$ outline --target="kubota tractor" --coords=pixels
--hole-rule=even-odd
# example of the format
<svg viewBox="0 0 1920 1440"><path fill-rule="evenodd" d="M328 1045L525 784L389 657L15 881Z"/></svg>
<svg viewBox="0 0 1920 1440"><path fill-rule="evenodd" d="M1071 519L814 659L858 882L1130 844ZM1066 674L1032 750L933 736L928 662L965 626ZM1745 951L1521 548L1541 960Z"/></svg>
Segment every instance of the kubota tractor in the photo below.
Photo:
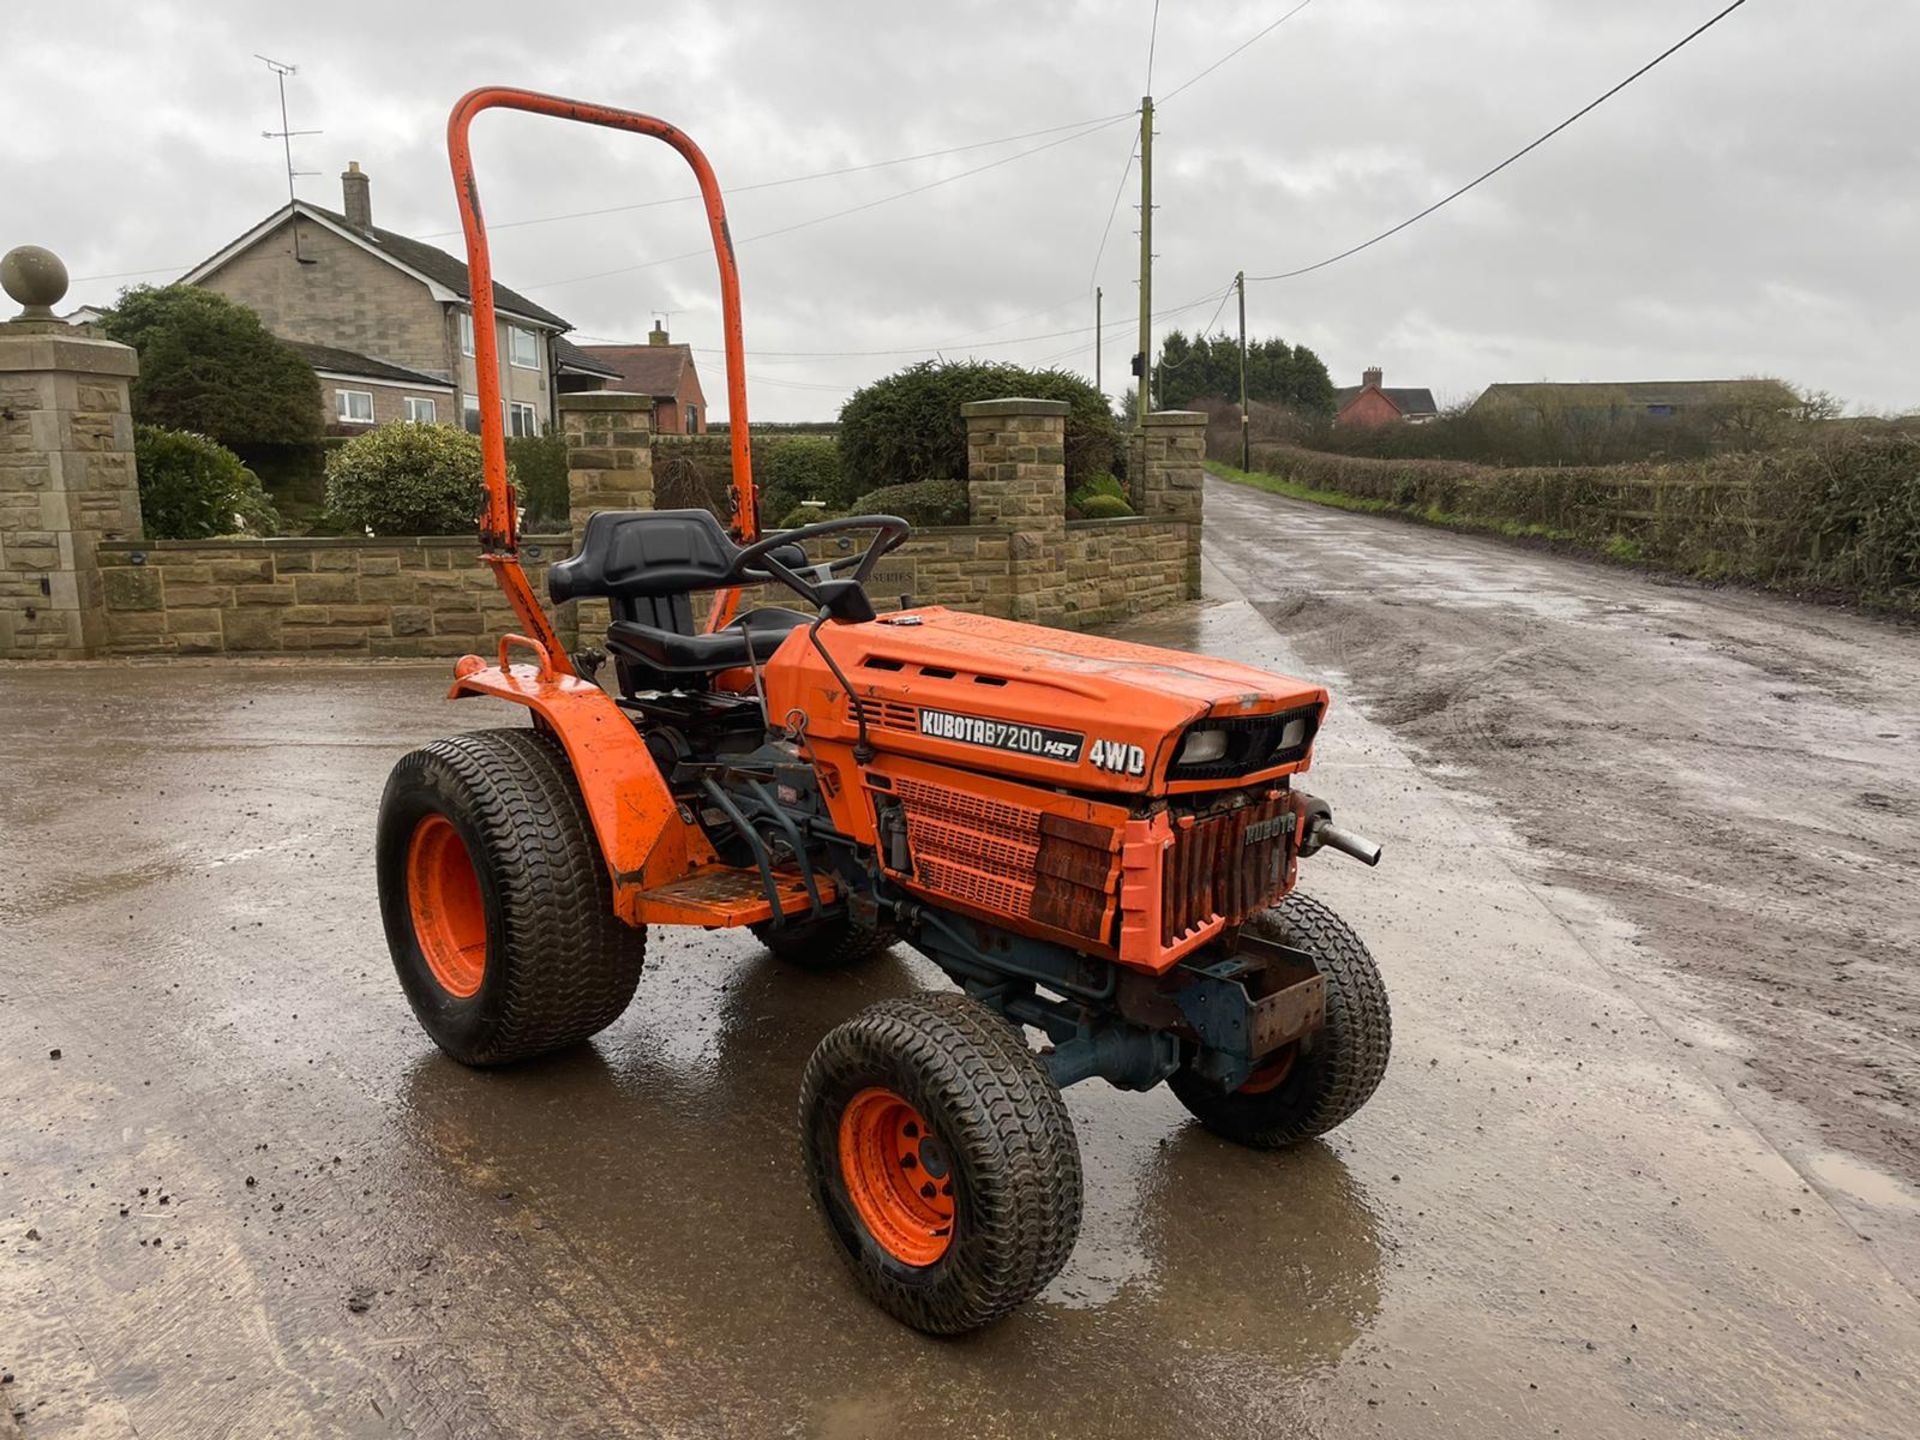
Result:
<svg viewBox="0 0 1920 1440"><path fill-rule="evenodd" d="M774 954L807 970L852 965L896 942L915 947L960 988L870 1005L822 1039L801 1080L800 1139L813 1197L860 1285L893 1316L929 1332L959 1332L988 1323L1040 1291L1066 1262L1081 1220L1081 1166L1061 1087L1094 1077L1137 1091L1165 1082L1205 1127L1250 1147L1278 1147L1326 1132L1364 1104L1385 1071L1391 1034L1387 999L1368 949L1328 907L1293 893L1299 859L1330 847L1375 864L1379 847L1335 828L1327 806L1297 788L1329 702L1324 688L1233 663L928 606L878 615L863 584L910 528L894 516L857 516L761 536L755 519L736 270L717 184L699 149L674 126L638 114L509 89L466 95L449 120L449 147L468 248L487 491L481 547L523 625L494 659L461 659L451 696L496 698L525 709L530 725L464 734L407 754L392 771L379 814L377 865L383 920L400 980L424 1029L467 1065L500 1065L584 1040L617 1020L637 987L649 926L746 927ZM679 150L699 179L716 251L723 303L734 486L729 526L705 510L598 512L547 581L555 603L600 596L610 604L611 689L594 682L600 652L566 653L521 568L504 456L491 268L467 138L472 118L498 106L649 134ZM782 586L795 604L738 611L741 586ZM816 563L806 547L858 532L865 548ZM704 625L694 624L694 596L712 597Z"/></svg>

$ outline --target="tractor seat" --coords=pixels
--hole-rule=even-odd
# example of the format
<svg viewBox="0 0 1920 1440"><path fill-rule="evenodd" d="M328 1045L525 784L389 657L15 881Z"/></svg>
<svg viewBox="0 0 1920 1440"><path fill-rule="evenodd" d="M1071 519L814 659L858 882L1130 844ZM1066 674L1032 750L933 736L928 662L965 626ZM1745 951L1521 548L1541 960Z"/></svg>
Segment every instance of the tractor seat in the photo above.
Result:
<svg viewBox="0 0 1920 1440"><path fill-rule="evenodd" d="M669 673L708 673L766 661L791 630L811 623L811 616L790 609L770 607L746 612L716 632L689 634L636 621L615 620L607 631L607 647L617 656Z"/></svg>
<svg viewBox="0 0 1920 1440"><path fill-rule="evenodd" d="M578 553L551 566L547 586L554 603L592 597L608 599L613 618L607 634L608 649L626 665L673 674L708 673L750 664L750 658L764 661L793 627L810 623L812 617L790 609L766 608L750 611L715 633L695 633L690 594L725 587L739 549L710 511L697 509L658 511L602 511L589 517ZM809 563L799 545L774 551L775 559L795 569Z"/></svg>

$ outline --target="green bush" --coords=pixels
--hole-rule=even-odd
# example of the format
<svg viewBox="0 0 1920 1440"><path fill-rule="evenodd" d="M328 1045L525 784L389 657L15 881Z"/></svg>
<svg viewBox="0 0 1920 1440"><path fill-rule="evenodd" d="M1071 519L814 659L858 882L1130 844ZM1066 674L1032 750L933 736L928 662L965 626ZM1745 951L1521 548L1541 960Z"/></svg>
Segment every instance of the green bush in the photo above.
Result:
<svg viewBox="0 0 1920 1440"><path fill-rule="evenodd" d="M966 431L960 407L967 402L1015 397L1063 400L1071 406L1066 422L1064 463L1069 490L1088 477L1112 471L1119 454L1120 433L1103 396L1081 377L1056 370L1034 371L1014 365L923 361L858 390L844 405L840 417L840 461L847 485L860 494L878 487L968 474Z"/></svg>
<svg viewBox="0 0 1920 1440"><path fill-rule="evenodd" d="M813 507L804 505L795 505L783 515L775 528L782 530L790 530L829 519L838 518L849 512L837 511L830 508Z"/></svg>
<svg viewBox="0 0 1920 1440"><path fill-rule="evenodd" d="M553 433L548 435L510 437L505 440L505 453L513 475L519 501L525 512L524 525L530 532L565 531L570 525L570 511L566 443L563 434Z"/></svg>
<svg viewBox="0 0 1920 1440"><path fill-rule="evenodd" d="M450 425L398 424L379 427L344 444L327 461L327 509L353 531L365 530L383 536L455 534L475 530L484 499L482 448L479 438Z"/></svg>
<svg viewBox="0 0 1920 1440"><path fill-rule="evenodd" d="M915 482L881 487L858 497L852 508L852 513L894 515L920 526L965 525L969 516L967 486L955 481L944 479L928 479Z"/></svg>
<svg viewBox="0 0 1920 1440"><path fill-rule="evenodd" d="M235 454L209 438L190 432L143 425L135 428L136 469L144 530L149 539L200 539L237 533L272 534L279 528L279 518L256 477Z"/></svg>
<svg viewBox="0 0 1920 1440"><path fill-rule="evenodd" d="M1104 494L1087 495L1075 506L1082 519L1104 519L1128 517L1135 513L1128 501L1120 497Z"/></svg>
<svg viewBox="0 0 1920 1440"><path fill-rule="evenodd" d="M802 435L769 440L756 456L755 477L761 509L770 514L783 514L804 500L819 499L831 507L850 503L855 496L845 491L838 443L830 436Z"/></svg>

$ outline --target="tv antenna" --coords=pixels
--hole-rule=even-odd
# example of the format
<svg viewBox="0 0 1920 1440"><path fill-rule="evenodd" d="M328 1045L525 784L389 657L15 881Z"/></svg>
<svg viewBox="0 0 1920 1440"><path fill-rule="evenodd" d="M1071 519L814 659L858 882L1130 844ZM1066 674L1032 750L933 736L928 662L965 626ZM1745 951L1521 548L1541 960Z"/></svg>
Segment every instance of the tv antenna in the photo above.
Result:
<svg viewBox="0 0 1920 1440"><path fill-rule="evenodd" d="M320 130L294 130L289 125L285 80L290 75L297 74L297 67L256 53L254 57L264 63L277 78L282 127L280 131L262 131L262 138L278 138L282 139L290 209L296 202L295 177L320 173L296 170L291 154L291 137L322 134ZM298 264L318 263L307 259L300 253L300 236L297 213L291 213L290 218L293 234L294 256Z"/></svg>

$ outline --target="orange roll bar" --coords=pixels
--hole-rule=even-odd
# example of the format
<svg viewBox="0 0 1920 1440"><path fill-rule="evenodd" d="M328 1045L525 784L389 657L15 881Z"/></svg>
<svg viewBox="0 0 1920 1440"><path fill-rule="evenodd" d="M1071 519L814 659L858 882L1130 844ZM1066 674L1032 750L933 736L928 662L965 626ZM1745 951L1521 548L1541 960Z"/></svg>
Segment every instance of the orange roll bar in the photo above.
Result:
<svg viewBox="0 0 1920 1440"><path fill-rule="evenodd" d="M554 671L573 675L572 664L518 561L518 515L508 483L490 254L468 134L474 117L490 108L515 109L652 136L668 143L686 159L698 182L715 250L720 278L732 460L733 539L745 544L759 537L751 463L738 274L722 196L709 162L691 138L672 124L640 113L508 87L483 87L467 93L455 106L448 121L448 150L467 249L486 494L478 531L485 563L490 565L529 638L545 650ZM709 631L727 624L737 612L739 591L731 588L719 592L708 623Z"/></svg>

